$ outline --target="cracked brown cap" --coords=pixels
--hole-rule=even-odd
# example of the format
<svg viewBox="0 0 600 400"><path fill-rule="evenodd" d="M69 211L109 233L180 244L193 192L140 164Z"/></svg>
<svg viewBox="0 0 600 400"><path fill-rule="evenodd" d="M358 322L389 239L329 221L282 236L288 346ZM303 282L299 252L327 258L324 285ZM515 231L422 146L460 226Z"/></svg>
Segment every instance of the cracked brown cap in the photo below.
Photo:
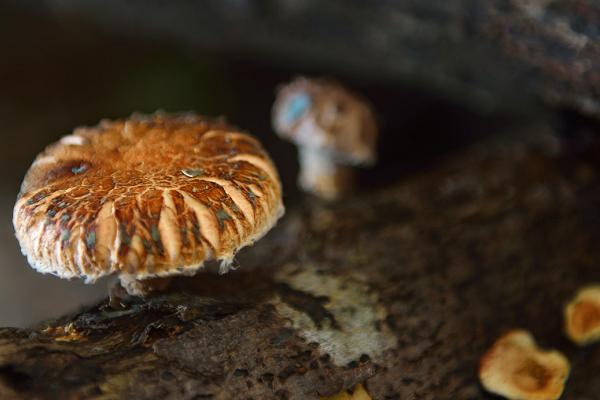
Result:
<svg viewBox="0 0 600 400"><path fill-rule="evenodd" d="M376 145L378 133L376 118L368 103L359 96L334 81L323 79L310 79L299 77L279 89L273 108L273 125L276 132L282 137L295 143L296 145L329 154L340 163L355 165L363 164L370 165L376 161Z"/></svg>
<svg viewBox="0 0 600 400"><path fill-rule="evenodd" d="M74 133L49 146L34 162L27 173L14 209L13 222L19 243L30 264L39 272L53 274L63 278L84 278L88 283L107 275L116 274L140 279L181 274L193 274L208 260L222 260L222 267L228 267L238 249L253 243L270 230L284 211L281 196L281 186L276 168L261 145L256 139L221 122L207 119L190 113L176 114L157 113L149 116L135 115L128 119L102 122L97 126L76 129Z"/></svg>
<svg viewBox="0 0 600 400"><path fill-rule="evenodd" d="M500 395L509 399L530 400L552 400L557 399L561 396L570 368L568 360L559 352L539 349L533 337L529 332L521 330L512 330L496 341L492 347L481 359L479 373L480 380L484 388L490 392Z"/></svg>

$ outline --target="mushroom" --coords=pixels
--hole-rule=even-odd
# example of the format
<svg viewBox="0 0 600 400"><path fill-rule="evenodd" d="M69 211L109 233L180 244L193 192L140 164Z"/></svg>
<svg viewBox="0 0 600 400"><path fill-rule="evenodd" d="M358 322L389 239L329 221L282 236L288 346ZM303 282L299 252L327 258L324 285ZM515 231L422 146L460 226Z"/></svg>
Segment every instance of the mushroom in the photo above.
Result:
<svg viewBox="0 0 600 400"><path fill-rule="evenodd" d="M539 349L533 337L529 332L522 330L512 330L496 341L492 347L481 359L479 373L480 380L484 388L490 392L514 400L550 400L557 399L561 396L570 368L568 360L559 351L547 351Z"/></svg>
<svg viewBox="0 0 600 400"><path fill-rule="evenodd" d="M587 345L600 339L600 285L581 288L565 308L565 328L567 336L575 343L579 345Z"/></svg>
<svg viewBox="0 0 600 400"><path fill-rule="evenodd" d="M353 390L349 391L350 390L345 390L336 395L329 397L322 397L321 400L373 400L364 388L362 384L358 384Z"/></svg>
<svg viewBox="0 0 600 400"><path fill-rule="evenodd" d="M362 165L366 166L374 164L376 157L376 146L378 131L374 113L365 101L336 82L322 79L310 79L299 77L278 90L272 113L273 128L278 135L295 143L299 148L299 157L300 167L299 184L301 188L328 200L335 200L354 186L354 172L353 167Z"/></svg>
<svg viewBox="0 0 600 400"><path fill-rule="evenodd" d="M13 221L18 241L31 266L41 273L48 273L63 278L83 278L88 284L107 275L118 275L121 283L129 294L143 296L162 286L166 277L195 274L208 260L221 260L221 272L228 272L237 251L262 237L284 213L278 172L258 140L223 123L189 113L173 114L159 112L149 116L137 115L121 120L103 120L98 126L81 128L46 148L36 159L25 176L14 210Z"/></svg>

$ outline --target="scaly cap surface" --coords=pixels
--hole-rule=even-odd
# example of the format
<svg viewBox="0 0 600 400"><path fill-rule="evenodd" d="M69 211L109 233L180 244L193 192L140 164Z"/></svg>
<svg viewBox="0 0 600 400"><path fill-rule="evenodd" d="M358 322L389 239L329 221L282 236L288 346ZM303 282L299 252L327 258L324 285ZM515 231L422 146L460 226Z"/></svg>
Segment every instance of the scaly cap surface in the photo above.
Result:
<svg viewBox="0 0 600 400"><path fill-rule="evenodd" d="M30 264L39 272L53 274L63 278L83 278L89 282L110 274L127 274L139 279L180 274L192 274L208 260L222 260L226 267L239 249L254 242L266 233L283 213L280 182L276 168L261 145L256 139L225 124L192 114L174 114L156 113L149 116L135 115L128 119L111 121L105 120L95 127L80 128L49 147L37 157L26 175L14 209L13 220L17 238Z"/></svg>

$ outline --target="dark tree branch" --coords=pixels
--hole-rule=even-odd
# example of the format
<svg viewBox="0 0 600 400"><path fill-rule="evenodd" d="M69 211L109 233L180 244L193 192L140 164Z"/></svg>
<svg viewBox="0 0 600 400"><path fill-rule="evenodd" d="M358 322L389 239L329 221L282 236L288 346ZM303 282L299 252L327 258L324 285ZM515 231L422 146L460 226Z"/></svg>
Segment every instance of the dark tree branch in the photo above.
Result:
<svg viewBox="0 0 600 400"><path fill-rule="evenodd" d="M230 0L148 2L113 0L47 0L43 2L60 15L77 16L92 20L122 35L171 41L188 46L259 59L271 65L285 66L295 72L315 69L329 71L334 74L352 74L364 80L403 81L435 88L463 103L482 108L521 108L537 96L561 106L596 116L600 114L600 7L597 2L582 0L515 0L387 1L335 0L242 1ZM40 7L39 1L18 2Z"/></svg>
<svg viewBox="0 0 600 400"><path fill-rule="evenodd" d="M171 292L146 302L130 301L123 309L112 309L105 303L31 330L0 329L0 398L118 398L122 399L191 398L317 399L363 382L373 399L404 398L485 398L476 378L479 357L501 333L514 327L530 329L542 346L560 349L573 363L564 398L580 399L593 398L600 392L600 354L595 347L580 349L566 340L562 332L562 306L580 286L597 280L600 195L597 156L575 160L553 154L547 148L552 139L543 135L536 143L489 144L463 151L429 172L329 207L309 200L301 209L291 210L274 232L242 256L240 269L223 277L206 273L176 281Z"/></svg>

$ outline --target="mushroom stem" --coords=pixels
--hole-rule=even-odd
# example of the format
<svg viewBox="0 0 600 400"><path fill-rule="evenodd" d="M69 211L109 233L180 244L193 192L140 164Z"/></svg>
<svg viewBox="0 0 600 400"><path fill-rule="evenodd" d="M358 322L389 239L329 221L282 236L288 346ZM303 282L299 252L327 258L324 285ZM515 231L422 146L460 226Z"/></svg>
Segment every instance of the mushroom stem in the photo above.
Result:
<svg viewBox="0 0 600 400"><path fill-rule="evenodd" d="M299 161L300 165L299 184L303 189L327 200L337 200L342 194L351 190L354 185L354 171L352 167L340 164L328 153L314 148L300 147L299 152Z"/></svg>
<svg viewBox="0 0 600 400"><path fill-rule="evenodd" d="M123 274L119 276L120 284L130 296L136 296L144 298L153 293L160 292L166 290L171 281L171 277L153 278L141 280L132 275Z"/></svg>

